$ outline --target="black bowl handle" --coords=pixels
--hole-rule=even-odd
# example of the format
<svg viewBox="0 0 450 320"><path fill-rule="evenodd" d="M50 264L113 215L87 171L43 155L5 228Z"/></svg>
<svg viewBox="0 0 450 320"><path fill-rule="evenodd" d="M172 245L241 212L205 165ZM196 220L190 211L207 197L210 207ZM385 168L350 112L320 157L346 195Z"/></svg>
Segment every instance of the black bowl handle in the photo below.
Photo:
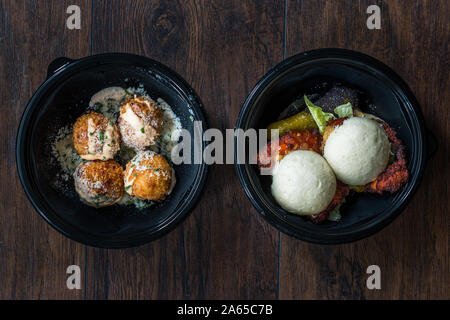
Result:
<svg viewBox="0 0 450 320"><path fill-rule="evenodd" d="M437 151L438 147L438 142L435 136L427 129L426 130L426 145L427 155L428 159L432 157Z"/></svg>
<svg viewBox="0 0 450 320"><path fill-rule="evenodd" d="M66 57L60 57L55 59L49 64L49 65L47 69L47 79L57 72L62 68L74 61L75 60L70 59Z"/></svg>

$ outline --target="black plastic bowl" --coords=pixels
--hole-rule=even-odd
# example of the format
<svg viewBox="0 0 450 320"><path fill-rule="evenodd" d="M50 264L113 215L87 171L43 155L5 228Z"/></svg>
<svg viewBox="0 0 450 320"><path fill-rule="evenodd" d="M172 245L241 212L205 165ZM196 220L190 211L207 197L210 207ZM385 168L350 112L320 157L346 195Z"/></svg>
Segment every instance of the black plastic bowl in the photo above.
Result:
<svg viewBox="0 0 450 320"><path fill-rule="evenodd" d="M204 131L206 127L202 104L196 93L181 77L164 65L145 57L119 53L110 53L73 60L66 58L58 58L49 65L47 79L36 92L26 107L21 120L17 136L16 156L19 176L25 191L32 204L43 218L60 232L72 239L91 246L112 248L131 247L146 243L168 232L183 219L198 199L206 179L207 168L205 164L194 165L184 164L175 166L177 183L170 197L161 204L142 210L129 206L121 206L117 205L100 209L89 207L81 202L72 185L66 193L54 187L54 175L60 169L58 164L52 160L50 139L58 129L74 121L84 112L92 95L101 89L112 86L131 87L143 84L145 89L154 99L161 97L169 104L180 118L183 127L193 133L193 120L202 122Z"/></svg>
<svg viewBox="0 0 450 320"><path fill-rule="evenodd" d="M376 115L388 122L396 131L407 147L408 167L411 179L396 193L392 195L357 194L349 198L341 208L342 221L317 225L299 216L288 213L277 204L270 192L271 177L259 175L257 168L247 162L243 164L236 164L237 173L246 194L256 209L265 219L284 233L305 241L323 244L335 244L351 242L368 236L380 230L398 216L405 205L411 198L421 179L427 157L436 147L434 138L426 131L418 102L404 81L387 66L371 57L357 52L340 49L320 49L299 54L283 61L265 75L247 97L237 120L236 127L246 130L250 128L260 129L265 128L300 94L309 93L327 82L341 82L361 90L377 108L370 110L361 109Z"/></svg>

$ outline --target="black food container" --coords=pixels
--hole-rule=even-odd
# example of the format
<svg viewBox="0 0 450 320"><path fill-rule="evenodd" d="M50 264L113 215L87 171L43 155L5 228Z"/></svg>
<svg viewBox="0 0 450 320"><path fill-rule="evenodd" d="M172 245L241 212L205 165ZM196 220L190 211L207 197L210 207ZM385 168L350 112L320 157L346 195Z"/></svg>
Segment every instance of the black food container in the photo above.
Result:
<svg viewBox="0 0 450 320"><path fill-rule="evenodd" d="M85 111L91 96L102 89L113 86L134 87L142 84L145 90L155 99L161 97L169 104L180 119L183 128L193 133L195 121L201 121L203 130L207 128L200 99L188 83L173 71L160 63L145 57L121 53L108 53L75 60L64 58L58 58L49 65L47 78L32 97L25 109L17 133L16 157L19 176L26 194L40 215L53 227L68 237L84 244L100 247L113 248L131 247L146 243L168 232L184 218L199 198L207 175L207 166L203 164L183 164L174 166L177 179L177 183L169 198L161 203L144 210L139 210L132 206L114 206L98 209L86 205L81 202L72 185L67 192L62 192L53 186L52 180L60 168L58 163L52 159L49 141L57 129L72 123Z"/></svg>
<svg viewBox="0 0 450 320"><path fill-rule="evenodd" d="M284 60L265 75L257 84L248 96L237 119L236 128L247 129L263 129L280 116L292 102L305 94L319 93L334 83L350 86L362 93L364 101L372 107L368 110L361 106L362 111L376 115L384 120L397 131L399 137L406 145L410 179L399 191L391 195L359 194L349 197L341 209L342 220L338 222L327 222L323 224L315 224L299 216L286 212L276 202L270 192L271 176L259 176L258 169L247 161L241 164L236 163L236 170L241 184L246 194L255 208L267 221L286 234L308 242L323 244L337 244L351 242L368 236L380 230L397 217L410 199L419 185L428 157L436 150L436 142L432 135L426 130L418 102L406 84L397 74L384 64L369 56L357 52L341 49L320 49L299 54Z"/></svg>

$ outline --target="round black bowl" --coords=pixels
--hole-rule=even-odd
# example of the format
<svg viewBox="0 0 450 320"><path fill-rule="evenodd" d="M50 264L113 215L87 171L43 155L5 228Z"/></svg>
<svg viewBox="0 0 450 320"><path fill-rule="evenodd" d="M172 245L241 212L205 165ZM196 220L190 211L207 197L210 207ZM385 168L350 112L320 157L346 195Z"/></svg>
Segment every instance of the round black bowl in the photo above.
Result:
<svg viewBox="0 0 450 320"><path fill-rule="evenodd" d="M401 210L410 199L419 184L427 157L436 147L434 138L426 131L418 102L404 81L387 66L371 57L357 52L340 49L320 49L299 54L281 62L264 76L247 97L237 120L236 127L246 130L250 128L261 129L273 122L288 105L300 95L316 90L327 83L338 82L351 86L361 91L376 107L370 110L361 109L380 117L386 121L394 128L407 147L408 167L411 179L396 193L392 195L357 194L349 198L341 209L342 219L338 222L329 222L317 225L299 216L288 213L277 204L270 192L271 177L259 175L257 168L247 162L243 164L236 164L237 174L246 194L256 209L265 219L284 233L305 241L323 244L336 244L350 242L366 237L380 230L400 214Z"/></svg>
<svg viewBox="0 0 450 320"><path fill-rule="evenodd" d="M181 77L164 65L145 57L119 53L110 53L73 60L66 58L58 58L49 65L47 79L32 97L25 109L18 129L16 151L18 173L24 189L32 204L43 218L56 229L73 240L92 246L112 248L132 247L146 243L168 232L183 219L198 199L206 179L207 168L205 164L184 164L175 166L177 183L169 198L162 203L141 211L131 206L121 206L117 205L100 209L89 207L81 202L72 185L65 193L54 187L54 175L60 169L58 164L52 159L49 140L59 128L73 122L84 112L92 95L101 89L112 86L133 87L142 84L148 93L154 98L162 97L180 118L183 127L193 133L193 120L202 122L204 131L206 127L202 104L196 93Z"/></svg>

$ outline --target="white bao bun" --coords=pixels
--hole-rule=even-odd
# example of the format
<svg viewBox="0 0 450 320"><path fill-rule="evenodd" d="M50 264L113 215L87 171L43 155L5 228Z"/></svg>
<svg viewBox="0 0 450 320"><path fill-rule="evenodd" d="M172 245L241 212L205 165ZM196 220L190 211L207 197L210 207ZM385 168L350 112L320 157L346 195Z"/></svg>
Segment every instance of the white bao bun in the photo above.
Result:
<svg viewBox="0 0 450 320"><path fill-rule="evenodd" d="M282 159L275 167L273 173L272 193L277 202L286 210L292 213L300 215L310 215L319 213L327 208L334 196L336 189L336 179L332 170L324 158L320 155L312 151L301 150L291 152Z"/></svg>
<svg viewBox="0 0 450 320"><path fill-rule="evenodd" d="M388 163L390 152L390 144L387 136L384 130L378 122L365 118L354 117L344 121L342 125L334 129L327 139L324 149L324 156L333 170L339 180L349 185L357 186L366 184L376 179L379 174L384 171Z"/></svg>

